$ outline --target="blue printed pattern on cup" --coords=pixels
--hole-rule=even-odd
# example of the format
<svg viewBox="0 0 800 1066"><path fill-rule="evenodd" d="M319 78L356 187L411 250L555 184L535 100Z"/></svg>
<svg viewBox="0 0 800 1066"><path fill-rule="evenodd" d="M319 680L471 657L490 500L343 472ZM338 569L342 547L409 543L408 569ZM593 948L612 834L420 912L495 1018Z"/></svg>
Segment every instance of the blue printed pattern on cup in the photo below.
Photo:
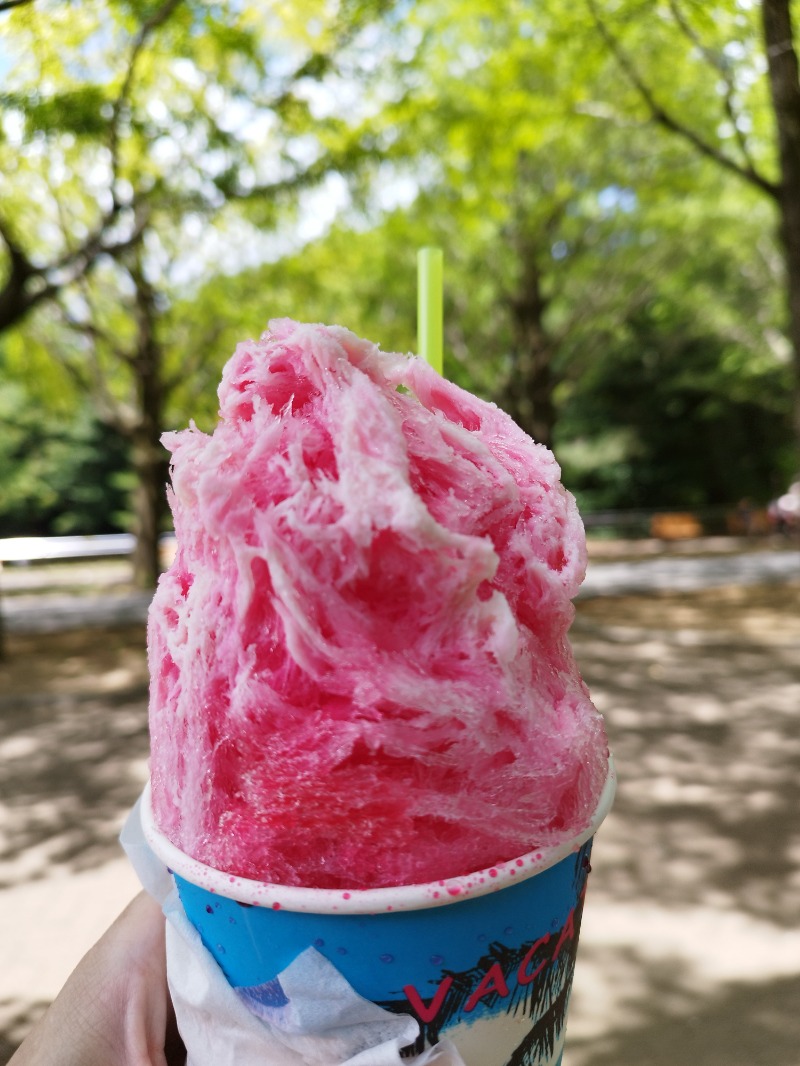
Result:
<svg viewBox="0 0 800 1066"><path fill-rule="evenodd" d="M518 1041L506 1059L505 1066L541 1066L559 1061L578 938L591 846L590 840L577 852L536 876L488 895L426 910L368 915L316 915L248 906L210 893L175 877L186 913L232 985L254 1013L261 1014L288 1004L278 976L305 948L315 947L335 966L359 994L391 1012L414 1014L420 1025L420 1035L412 1051L419 1052L446 1036L456 1041L463 1028L514 1020Z"/></svg>

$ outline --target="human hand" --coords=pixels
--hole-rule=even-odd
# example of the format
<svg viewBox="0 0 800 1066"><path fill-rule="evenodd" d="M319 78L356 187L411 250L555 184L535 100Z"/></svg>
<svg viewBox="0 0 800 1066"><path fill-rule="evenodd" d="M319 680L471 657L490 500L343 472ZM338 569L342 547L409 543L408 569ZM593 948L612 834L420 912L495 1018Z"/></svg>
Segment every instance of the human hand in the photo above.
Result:
<svg viewBox="0 0 800 1066"><path fill-rule="evenodd" d="M81 961L51 1006L11 1059L9 1066L181 1066L186 1062L186 1052L178 1034L166 979L165 920L160 908L146 893L140 893Z"/></svg>

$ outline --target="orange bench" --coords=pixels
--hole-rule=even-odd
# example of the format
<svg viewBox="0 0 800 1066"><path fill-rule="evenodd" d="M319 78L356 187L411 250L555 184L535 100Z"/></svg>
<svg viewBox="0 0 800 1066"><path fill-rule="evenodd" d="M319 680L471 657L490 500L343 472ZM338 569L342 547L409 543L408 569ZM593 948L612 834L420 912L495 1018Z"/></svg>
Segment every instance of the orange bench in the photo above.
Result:
<svg viewBox="0 0 800 1066"><path fill-rule="evenodd" d="M689 512L681 513L658 513L653 515L650 522L650 532L652 537L665 540L687 539L702 536L704 528L696 516Z"/></svg>

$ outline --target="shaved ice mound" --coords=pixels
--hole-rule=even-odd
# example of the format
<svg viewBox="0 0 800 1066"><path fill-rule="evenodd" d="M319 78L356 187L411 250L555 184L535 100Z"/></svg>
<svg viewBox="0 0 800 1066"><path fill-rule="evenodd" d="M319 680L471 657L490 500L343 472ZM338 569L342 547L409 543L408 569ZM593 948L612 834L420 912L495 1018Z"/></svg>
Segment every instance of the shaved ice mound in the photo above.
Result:
<svg viewBox="0 0 800 1066"><path fill-rule="evenodd" d="M344 329L277 320L259 340L241 343L222 374L219 421L211 436L193 428L164 436L172 457L171 503L177 538L176 558L161 579L149 615L151 775L154 820L163 833L188 855L234 875L290 886L368 888L415 883L461 875L569 838L587 827L605 782L609 761L604 727L575 666L567 635L586 561L583 526L551 452L530 440L505 413L443 379L418 358L385 353Z"/></svg>

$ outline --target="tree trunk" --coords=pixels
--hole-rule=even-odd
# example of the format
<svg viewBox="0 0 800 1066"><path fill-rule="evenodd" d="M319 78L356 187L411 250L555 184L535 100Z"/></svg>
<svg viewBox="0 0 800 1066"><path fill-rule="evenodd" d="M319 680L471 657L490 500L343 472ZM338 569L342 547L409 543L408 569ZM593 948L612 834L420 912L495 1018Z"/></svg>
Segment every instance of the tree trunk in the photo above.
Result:
<svg viewBox="0 0 800 1066"><path fill-rule="evenodd" d="M130 363L135 376L138 422L130 433L133 449L132 459L136 481L134 504L136 544L133 561L135 582L142 588L155 587L160 573L159 538L165 507L165 484L167 476L167 456L160 442L164 407L163 352L156 333L156 295L138 264L131 272L136 286L137 351Z"/></svg>
<svg viewBox="0 0 800 1066"><path fill-rule="evenodd" d="M145 589L155 587L161 571L159 548L159 536L165 509L165 484L167 476L167 464L163 449L158 442L158 434L154 442L143 430L137 430L134 434L132 459L136 483L133 496L134 510L134 529L136 540L133 557L134 579L138 586Z"/></svg>
<svg viewBox="0 0 800 1066"><path fill-rule="evenodd" d="M790 7L790 0L762 0L762 19L771 93L776 119L781 178L779 200L781 219L781 235L786 257L789 337L792 346L795 377L793 417L799 469L800 465L800 81L797 55L794 48Z"/></svg>
<svg viewBox="0 0 800 1066"><path fill-rule="evenodd" d="M6 226L0 219L0 235L6 247L8 258L5 281L0 291L0 334L4 333L20 322L39 300L52 292L40 278L40 288L38 294L30 291L30 281L37 276L37 272Z"/></svg>
<svg viewBox="0 0 800 1066"><path fill-rule="evenodd" d="M543 293L541 275L533 255L528 254L525 259L518 295L511 302L514 343L514 359L512 371L505 388L504 408L519 425L537 442L551 448L556 416L553 393L555 383L552 368L554 345L545 325L544 317L548 302Z"/></svg>

